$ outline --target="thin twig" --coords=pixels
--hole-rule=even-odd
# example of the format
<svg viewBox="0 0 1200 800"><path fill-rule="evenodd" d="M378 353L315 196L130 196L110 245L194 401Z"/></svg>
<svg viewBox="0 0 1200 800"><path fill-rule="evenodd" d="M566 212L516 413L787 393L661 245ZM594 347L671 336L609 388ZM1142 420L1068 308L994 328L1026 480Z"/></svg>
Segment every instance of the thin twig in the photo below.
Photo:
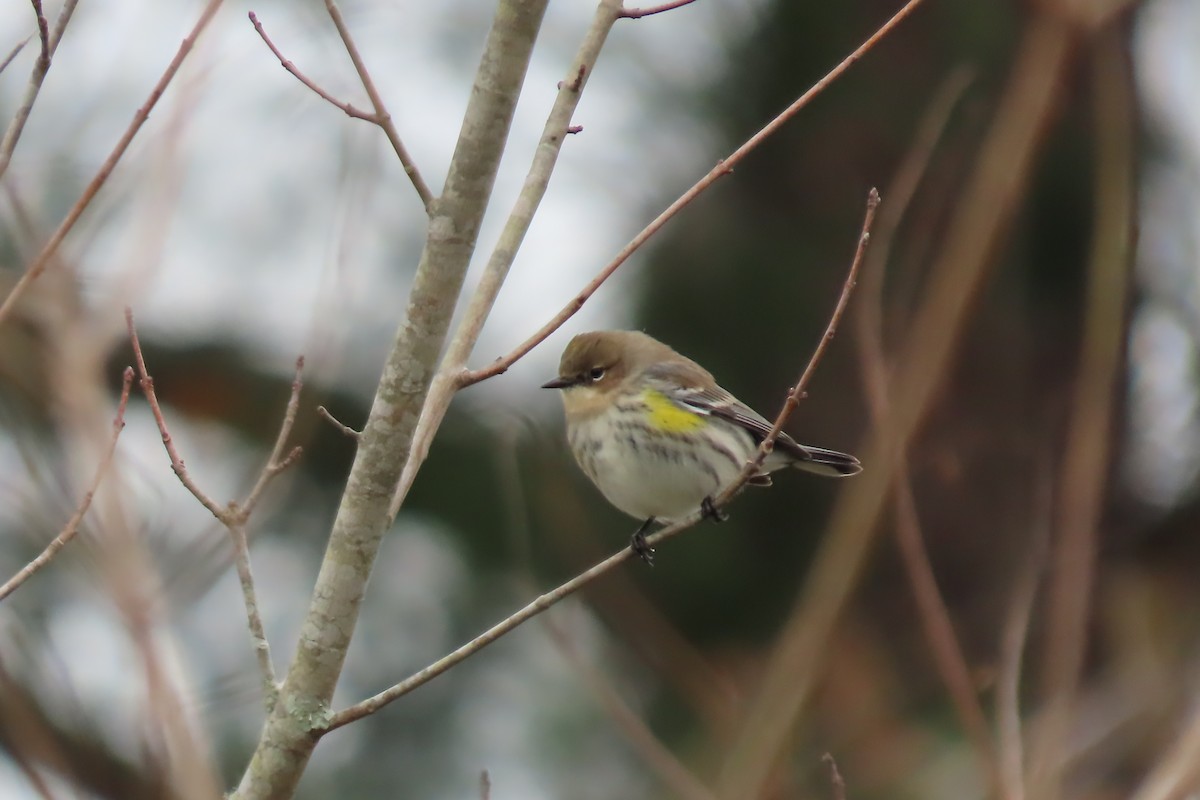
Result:
<svg viewBox="0 0 1200 800"><path fill-rule="evenodd" d="M317 731L322 735L371 714L443 673L511 631L631 558L633 550L626 547L538 598L465 644L411 676L374 696L331 715L326 725ZM787 419L803 394L829 342L833 337L852 291L869 236L870 227L878 201L878 194L873 188L869 195L864 225L849 272L826 330L796 385L790 390L770 432L761 444L756 457L748 462L734 481L714 498L713 505L720 509L744 487L751 476L757 473ZM704 511L697 511L646 537L647 544L652 546L676 535L700 522L706 515Z"/></svg>
<svg viewBox="0 0 1200 800"><path fill-rule="evenodd" d="M490 800L491 792L491 780L488 772L486 769L481 771L480 776L480 796L481 800Z"/></svg>
<svg viewBox="0 0 1200 800"><path fill-rule="evenodd" d="M361 433L337 420L327 408L322 405L316 408L318 414L324 418L342 434L352 439L357 440L361 437Z"/></svg>
<svg viewBox="0 0 1200 800"><path fill-rule="evenodd" d="M923 0L911 0L883 25L862 44L788 107L711 170L643 229L573 298L545 325L509 353L482 369L462 372L457 381L460 389L502 373L544 340L577 312L609 277L656 232L720 178L733 171L733 167L781 127L885 37L920 5Z"/></svg>
<svg viewBox="0 0 1200 800"><path fill-rule="evenodd" d="M1046 566L1053 516L1054 480L1047 463L1033 474L1034 501L1032 507L1029 550L1023 565L1018 572L1002 634L995 701L998 736L998 755L1004 787L1003 796L1009 800L1025 800L1025 751L1022 733L1020 694L1023 661L1038 590Z"/></svg>
<svg viewBox="0 0 1200 800"><path fill-rule="evenodd" d="M41 47L39 56L40 68L43 74L48 71L51 60L51 51L49 26L43 11L41 0L32 0L32 5L35 12L39 39Z"/></svg>
<svg viewBox="0 0 1200 800"><path fill-rule="evenodd" d="M299 356L295 363L295 373L284 415L275 444L254 486L240 506L240 512L243 523L250 516L270 480L291 466L303 452L298 445L283 455L298 412L300 394L303 387L303 371L305 360L303 356Z"/></svg>
<svg viewBox="0 0 1200 800"><path fill-rule="evenodd" d="M16 45L0 63L0 75L6 69L21 51L32 39L32 35L30 35Z"/></svg>
<svg viewBox="0 0 1200 800"><path fill-rule="evenodd" d="M671 0L673 1L656 6L644 8L621 9L620 18L637 19L665 12L691 4L694 0Z"/></svg>
<svg viewBox="0 0 1200 800"><path fill-rule="evenodd" d="M107 449L100 460L91 484L75 511L64 527L41 553L4 584L0 588L0 601L4 600L34 574L51 561L57 553L73 539L78 531L83 518L89 509L101 481L113 460L118 438L125 426L124 417L134 376L133 368L127 367L124 372L122 389L112 427L112 432Z"/></svg>
<svg viewBox="0 0 1200 800"><path fill-rule="evenodd" d="M830 772L830 778L833 796L833 800L846 800L846 787L844 779L833 756L829 753L825 753L822 757L822 761L828 765Z"/></svg>
<svg viewBox="0 0 1200 800"><path fill-rule="evenodd" d="M69 210L66 216L18 281L0 306L0 323L4 320L25 290L46 268L68 234L104 184L174 77L185 58L193 48L197 39L221 5L222 0L209 0L193 28L181 43L174 57L154 87L145 103L136 112L132 121L81 195ZM65 26L68 8L74 9L75 0L68 0L59 19L60 26ZM4 156L4 146L0 146L0 175L2 175L11 154ZM62 34L58 34L52 41L57 42Z"/></svg>
<svg viewBox="0 0 1200 800"><path fill-rule="evenodd" d="M168 455L173 472L188 491L224 525L227 518L227 510L210 497L197 485L188 472L183 460L179 454L169 430L155 392L152 378L148 372L136 330L131 309L126 308L125 313L128 332L139 377L139 385L146 399L159 430L164 447Z"/></svg>
<svg viewBox="0 0 1200 800"><path fill-rule="evenodd" d="M342 102L323 89L295 66L294 62L286 58L265 31L255 12L250 10L248 16L255 30L266 45L281 63L282 67L317 95L342 111L348 116L375 124L380 124L381 120L378 114L360 109L348 102Z"/></svg>
<svg viewBox="0 0 1200 800"><path fill-rule="evenodd" d="M748 479L759 471L762 464L773 449L775 441L787 420L806 394L806 390L825 351L835 335L857 281L858 272L865 255L880 197L876 187L869 190L864 219L857 247L836 306L828 324L809 361L797 382L788 393L783 406L767 436L763 440L755 457L744 466L742 473L742 482L723 491L713 501L713 506L719 509L741 490Z"/></svg>
<svg viewBox="0 0 1200 800"><path fill-rule="evenodd" d="M427 213L432 214L435 197L421 175L412 158L403 144L393 121L370 75L340 12L339 8L334 0L325 0L326 8L342 40L379 119L377 123L383 130L420 198Z"/></svg>
<svg viewBox="0 0 1200 800"><path fill-rule="evenodd" d="M1113 416L1123 360L1133 243L1134 198L1136 193L1133 116L1134 102L1130 71L1115 25L1096 36L1091 54L1094 103L1096 191L1080 356L1062 462L1053 571L1048 597L1047 646L1043 664L1042 687L1046 711L1035 740L1037 755L1031 772L1030 795L1035 800L1060 797L1065 767L1065 752L1084 663L1099 535L1114 437Z"/></svg>
<svg viewBox="0 0 1200 800"><path fill-rule="evenodd" d="M256 592L249 552L246 529L249 517L269 481L292 464L302 451L299 447L293 448L286 456L282 456L296 416L302 383L301 374L304 362L303 356L298 358L291 393L275 445L253 488L242 505L232 502L222 507L200 489L191 477L175 446L153 386L153 380L148 372L130 309L126 308L125 315L132 348L140 377L139 384L154 417L173 470L183 485L229 531L233 545L235 566L241 588L253 645L263 684L265 706L269 714L275 704L279 690Z"/></svg>
<svg viewBox="0 0 1200 800"><path fill-rule="evenodd" d="M32 0L37 19L38 34L41 44L41 50L32 70L25 93L0 143L0 178L5 174L48 71L53 55L77 4L77 0L66 0L57 19L53 32L49 31L42 9L40 0ZM7 66L23 46L24 41L8 56L0 70Z"/></svg>

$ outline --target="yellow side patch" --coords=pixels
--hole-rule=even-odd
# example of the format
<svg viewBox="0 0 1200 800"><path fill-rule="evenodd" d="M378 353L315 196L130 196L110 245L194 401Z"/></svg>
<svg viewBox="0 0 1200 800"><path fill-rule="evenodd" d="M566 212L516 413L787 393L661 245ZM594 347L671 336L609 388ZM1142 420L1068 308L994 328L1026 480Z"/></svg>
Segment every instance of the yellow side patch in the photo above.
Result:
<svg viewBox="0 0 1200 800"><path fill-rule="evenodd" d="M643 394L642 398L649 410L649 422L652 427L670 433L688 432L706 425L707 421L702 415L682 409L674 402L662 393L656 390L646 390Z"/></svg>

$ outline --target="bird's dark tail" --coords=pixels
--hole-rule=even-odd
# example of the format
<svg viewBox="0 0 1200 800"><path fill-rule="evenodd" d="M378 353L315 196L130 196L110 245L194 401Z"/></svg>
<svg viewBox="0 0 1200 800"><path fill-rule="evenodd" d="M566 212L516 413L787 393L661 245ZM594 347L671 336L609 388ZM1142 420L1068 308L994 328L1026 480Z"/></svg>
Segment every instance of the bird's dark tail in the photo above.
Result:
<svg viewBox="0 0 1200 800"><path fill-rule="evenodd" d="M793 457L792 466L802 470L830 477L842 477L854 475L862 471L862 466L860 462L855 456L837 451L816 447L801 445L798 451L789 449L788 454Z"/></svg>

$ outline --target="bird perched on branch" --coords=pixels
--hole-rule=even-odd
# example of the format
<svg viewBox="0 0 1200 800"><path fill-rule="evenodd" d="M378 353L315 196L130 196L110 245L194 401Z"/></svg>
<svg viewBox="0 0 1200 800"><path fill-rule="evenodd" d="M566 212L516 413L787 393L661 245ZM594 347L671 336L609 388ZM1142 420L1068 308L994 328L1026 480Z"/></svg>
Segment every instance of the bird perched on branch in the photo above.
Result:
<svg viewBox="0 0 1200 800"><path fill-rule="evenodd" d="M666 523L699 510L716 519L723 519L712 498L734 481L771 430L772 424L720 386L706 369L648 335L635 331L598 331L575 335L562 354L558 376L542 387L562 390L569 444L578 464L611 504L644 522L632 537L631 547L646 563L652 563L653 550L646 544L645 533L657 521ZM861 472L859 459L839 451L801 445L781 432L760 470L749 478L750 485L771 485L770 473L788 466L835 478Z"/></svg>

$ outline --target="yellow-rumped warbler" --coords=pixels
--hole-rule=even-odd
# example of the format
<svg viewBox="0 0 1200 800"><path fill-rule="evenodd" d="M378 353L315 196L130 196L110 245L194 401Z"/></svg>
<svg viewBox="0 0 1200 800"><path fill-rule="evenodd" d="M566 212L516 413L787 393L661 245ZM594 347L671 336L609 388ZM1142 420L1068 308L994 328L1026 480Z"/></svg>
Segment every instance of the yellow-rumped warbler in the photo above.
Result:
<svg viewBox="0 0 1200 800"><path fill-rule="evenodd" d="M598 331L575 335L562 354L558 377L542 386L562 390L569 444L578 464L609 501L626 514L646 520L631 539L632 550L649 563L653 552L645 543L645 533L656 520L666 522L701 509L717 518L711 499L734 480L771 429L770 423L716 383L712 375L701 366L648 335L635 331ZM781 432L760 473L750 478L750 485L771 485L770 472L789 466L828 476L846 476L861 472L861 464L854 456L831 450L801 445Z"/></svg>

